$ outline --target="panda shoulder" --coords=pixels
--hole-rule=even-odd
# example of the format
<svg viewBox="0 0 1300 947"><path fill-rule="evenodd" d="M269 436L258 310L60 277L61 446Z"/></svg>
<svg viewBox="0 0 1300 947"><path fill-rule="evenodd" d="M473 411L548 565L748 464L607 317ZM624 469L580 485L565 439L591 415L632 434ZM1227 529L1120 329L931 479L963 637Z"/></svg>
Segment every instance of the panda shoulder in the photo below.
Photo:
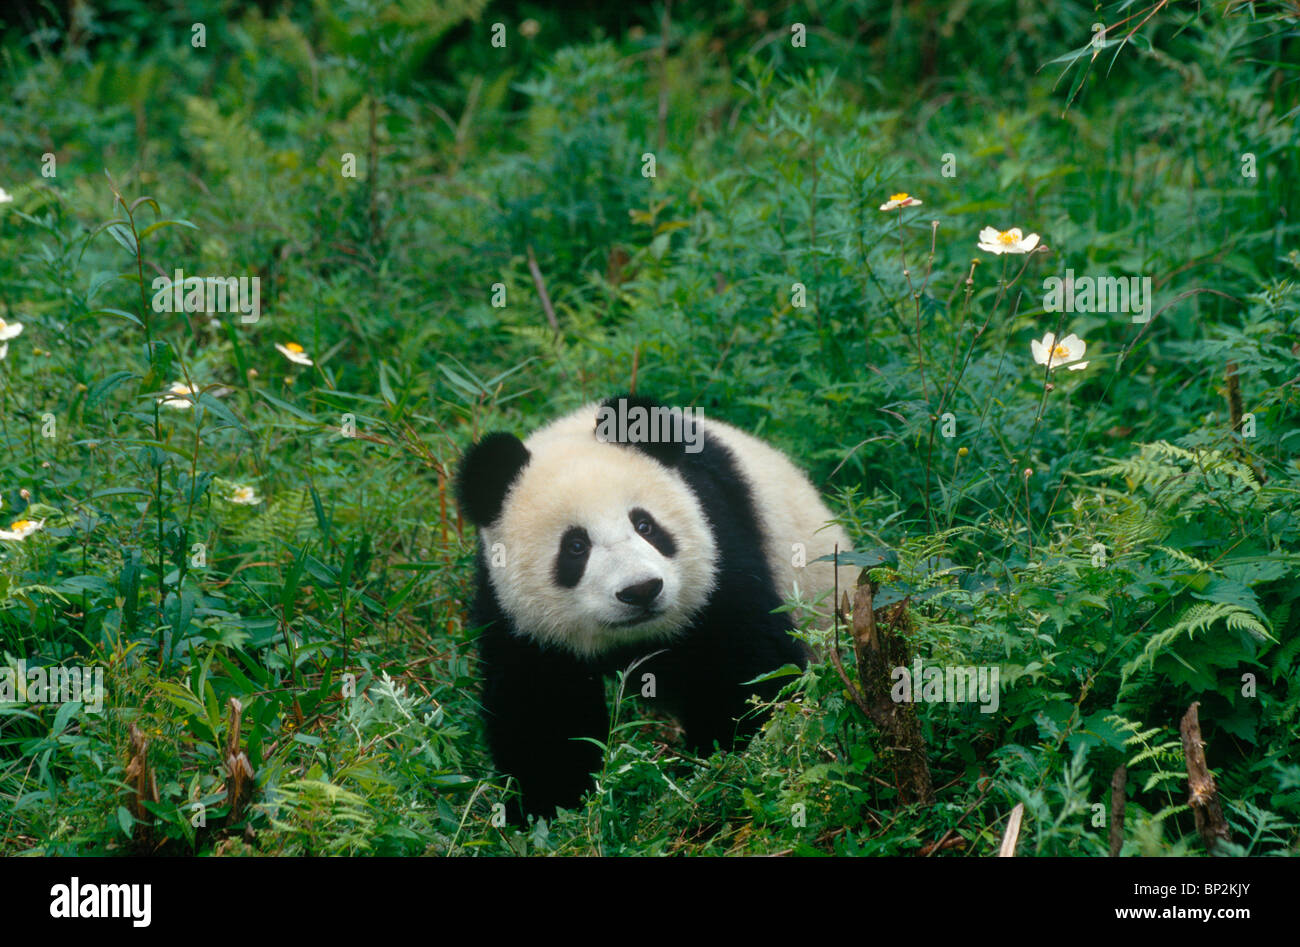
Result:
<svg viewBox="0 0 1300 947"><path fill-rule="evenodd" d="M704 423L704 435L706 440L713 436L732 455L740 469L749 479L759 481L774 479L785 481L791 478L806 480L806 475L784 452L753 435L728 423L712 418L705 418Z"/></svg>

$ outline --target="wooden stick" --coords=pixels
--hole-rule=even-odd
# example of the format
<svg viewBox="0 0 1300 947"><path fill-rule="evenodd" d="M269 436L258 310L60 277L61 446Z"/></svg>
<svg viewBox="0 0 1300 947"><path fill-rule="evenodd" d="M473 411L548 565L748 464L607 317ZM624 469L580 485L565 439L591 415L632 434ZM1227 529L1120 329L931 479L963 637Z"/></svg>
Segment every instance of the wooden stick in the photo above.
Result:
<svg viewBox="0 0 1300 947"><path fill-rule="evenodd" d="M143 848L151 844L153 815L145 806L146 802L159 803L159 797L155 773L148 760L148 740L136 724L132 723L129 730L130 750L131 754L125 772L125 781L131 789L127 802L127 807L135 821L132 836L133 843Z"/></svg>
<svg viewBox="0 0 1300 947"><path fill-rule="evenodd" d="M1229 411L1231 427L1235 431L1240 432L1242 428L1243 410L1242 398L1236 362L1230 361L1226 364L1225 373L1226 395Z"/></svg>
<svg viewBox="0 0 1300 947"><path fill-rule="evenodd" d="M1120 853L1123 841L1126 799L1127 768L1122 764L1114 770L1111 782L1111 819L1109 829L1109 853L1111 857L1117 857Z"/></svg>
<svg viewBox="0 0 1300 947"><path fill-rule="evenodd" d="M1024 809L1024 803L1017 803L1010 815L1007 828L1000 846L998 857L1015 857Z"/></svg>
<svg viewBox="0 0 1300 947"><path fill-rule="evenodd" d="M528 266L536 289L540 298L543 310L550 326L557 337L560 332L557 319L532 247L528 245L526 249Z"/></svg>
<svg viewBox="0 0 1300 947"><path fill-rule="evenodd" d="M666 0L661 19L661 32L659 54L659 91L657 121L657 149L656 162L662 161L666 146L666 126L669 108L669 96L667 72L667 55L671 23L670 18L671 0Z"/></svg>
<svg viewBox="0 0 1300 947"><path fill-rule="evenodd" d="M228 702L230 721L227 737L225 761L228 773L227 798L230 808L228 818L230 822L237 821L241 816L246 805L252 796L254 772L244 751L239 749L242 715L242 704L238 699L231 697Z"/></svg>
<svg viewBox="0 0 1300 947"><path fill-rule="evenodd" d="M1223 814L1215 781L1208 769L1204 749L1206 745L1202 737L1198 712L1199 702L1193 702L1179 724L1189 783L1189 803L1194 813L1196 827L1211 855L1216 854L1219 843L1231 840L1230 831Z"/></svg>

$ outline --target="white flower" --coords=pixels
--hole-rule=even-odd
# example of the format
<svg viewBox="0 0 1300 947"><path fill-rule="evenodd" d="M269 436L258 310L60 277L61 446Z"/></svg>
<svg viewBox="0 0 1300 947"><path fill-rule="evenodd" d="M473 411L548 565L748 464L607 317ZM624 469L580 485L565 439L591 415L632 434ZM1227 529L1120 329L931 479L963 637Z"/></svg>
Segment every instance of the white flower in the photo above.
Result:
<svg viewBox="0 0 1300 947"><path fill-rule="evenodd" d="M232 503L242 505L253 505L263 502L261 498L256 496L255 489L251 486L240 486L235 488L227 498Z"/></svg>
<svg viewBox="0 0 1300 947"><path fill-rule="evenodd" d="M169 389L170 394L157 400L162 405L176 409L190 409L193 405L194 399L199 393L198 386L189 386L182 382L176 382Z"/></svg>
<svg viewBox="0 0 1300 947"><path fill-rule="evenodd" d="M0 540L21 541L31 534L43 528L44 520L33 521L24 519L11 524L10 530L0 530Z"/></svg>
<svg viewBox="0 0 1300 947"><path fill-rule="evenodd" d="M12 195L7 192L4 188L0 187L0 204L12 202L14 199Z"/></svg>
<svg viewBox="0 0 1300 947"><path fill-rule="evenodd" d="M888 201L878 207L882 211L888 211L899 207L918 206L922 204L922 201L913 197L904 191L896 194L891 195Z"/></svg>
<svg viewBox="0 0 1300 947"><path fill-rule="evenodd" d="M293 342L285 344L276 343L275 346L277 350L292 362L296 364L309 366L313 364L312 359L306 355L303 347L297 343Z"/></svg>
<svg viewBox="0 0 1300 947"><path fill-rule="evenodd" d="M17 322L11 323L7 323L4 319L0 318L0 341L8 340L17 337L23 330L23 325Z"/></svg>
<svg viewBox="0 0 1300 947"><path fill-rule="evenodd" d="M1070 370L1080 370L1086 368L1089 363L1085 361L1078 361L1086 352L1086 343L1073 333L1057 342L1054 333L1048 332L1041 341L1031 339L1031 348L1035 362L1051 369L1064 366Z"/></svg>
<svg viewBox="0 0 1300 947"><path fill-rule="evenodd" d="M7 342L0 342L0 361L7 357L8 346Z"/></svg>
<svg viewBox="0 0 1300 947"><path fill-rule="evenodd" d="M980 249L990 253L999 254L1009 253L1020 254L1031 252L1039 243L1039 234L1031 234L1025 237L1019 228L1012 228L1001 232L992 227L986 227L980 232L978 245Z"/></svg>

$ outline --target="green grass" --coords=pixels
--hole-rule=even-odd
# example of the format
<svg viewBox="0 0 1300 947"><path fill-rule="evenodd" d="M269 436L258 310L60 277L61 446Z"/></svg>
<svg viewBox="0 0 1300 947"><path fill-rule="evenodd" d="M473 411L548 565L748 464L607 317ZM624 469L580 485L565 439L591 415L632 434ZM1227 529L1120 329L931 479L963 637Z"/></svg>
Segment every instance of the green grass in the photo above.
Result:
<svg viewBox="0 0 1300 947"><path fill-rule="evenodd" d="M105 707L0 701L0 853L520 854L819 853L990 855L1012 806L1025 803L1021 854L1106 854L1112 770L1129 765L1124 853L1203 853L1187 800L1178 718L1196 700L1238 854L1294 853L1300 841L1300 413L1298 12L1293 4L1156 4L1152 6L852 1L762 11L717 2L631 22L561 16L522 3L292 4L269 16L215 1L163 16L125 1L87 22L8 23L0 48L0 189L0 319L24 326L0 364L0 530L23 518L44 526L23 540L0 540L0 650L7 665L103 667ZM627 698L588 806L521 833L499 824L506 787L493 774L479 727L471 593L474 532L458 518L448 485L464 447L493 428L524 433L561 411L629 387L760 433L806 467L860 547L894 551L872 574L893 601L910 595L914 651L935 664L998 665L1003 682L996 714L961 704L919 704L938 801L928 808L901 806L876 733L823 662L799 678L749 752L690 759L671 724ZM1043 280L1075 274L1151 278L1154 318L1143 326L1121 312L1046 312ZM260 278L261 318L153 310L154 278L194 275ZM1029 346L1047 332L1086 339L1088 368L1047 372ZM975 246L985 226L1038 233L1047 251L998 258ZM136 804L131 728L143 736L159 799ZM254 772L248 800L232 799L232 748ZM178 408L159 402L180 381L202 392ZM925 203L883 213L878 205L905 190ZM314 361L296 366L274 347L294 342ZM551 330L529 260L545 285L559 331ZM1104 49L1089 48L1093 22L1111 23ZM832 634L805 629L824 654Z"/></svg>

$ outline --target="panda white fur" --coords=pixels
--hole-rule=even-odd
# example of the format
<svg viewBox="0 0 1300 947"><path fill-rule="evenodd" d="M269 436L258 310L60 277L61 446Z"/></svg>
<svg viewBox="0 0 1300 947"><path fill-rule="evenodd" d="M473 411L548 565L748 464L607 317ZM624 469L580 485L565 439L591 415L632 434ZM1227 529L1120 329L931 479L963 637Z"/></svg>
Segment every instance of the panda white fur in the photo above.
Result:
<svg viewBox="0 0 1300 947"><path fill-rule="evenodd" d="M508 433L489 434L465 454L455 484L462 513L480 529L477 590L469 621L479 628L485 727L497 769L517 779L523 802L512 811L516 819L578 804L600 762L599 749L580 737L609 737L602 678L653 652L662 651L636 669L656 676L656 704L676 715L693 750L703 753L748 737L760 723L746 703L751 694L772 698L782 683L743 684L787 663L805 666L805 649L791 634L791 615L774 612L797 583L805 598L813 598L834 585L834 567L815 558L852 547L810 482L781 452L730 425L704 417L677 441L627 443L597 437L598 410L663 409L645 397L623 396L588 405L534 432L524 442ZM841 566L840 586L848 589L857 571ZM807 566L795 567L797 543Z"/></svg>

